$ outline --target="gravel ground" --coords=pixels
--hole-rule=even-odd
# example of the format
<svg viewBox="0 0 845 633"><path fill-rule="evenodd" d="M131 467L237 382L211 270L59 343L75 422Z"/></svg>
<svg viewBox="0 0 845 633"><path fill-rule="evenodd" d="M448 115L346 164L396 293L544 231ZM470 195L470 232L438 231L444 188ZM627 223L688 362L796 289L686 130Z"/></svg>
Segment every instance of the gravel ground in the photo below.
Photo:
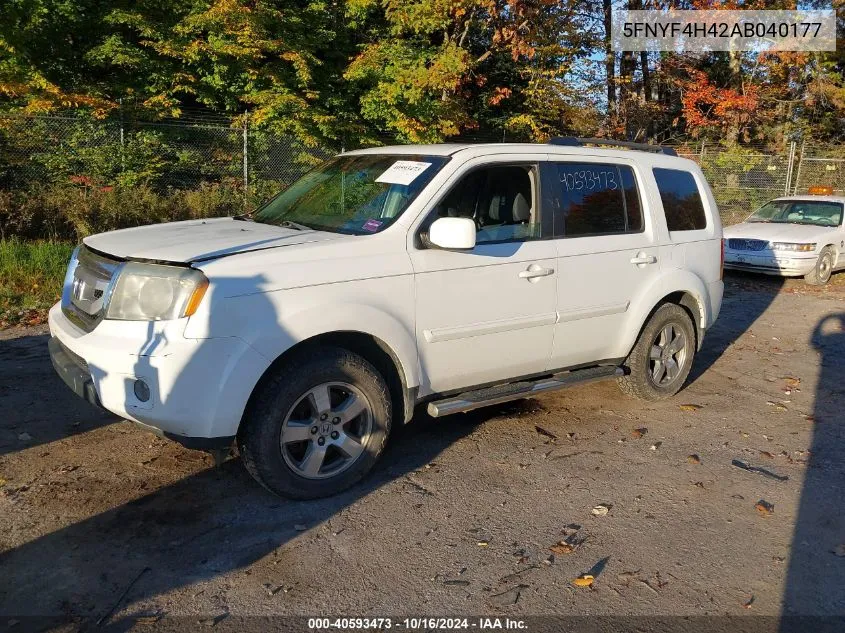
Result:
<svg viewBox="0 0 845 633"><path fill-rule="evenodd" d="M84 622L126 622L140 615L192 615L199 619L258 614L375 616L489 614L520 616L544 614L683 615L813 614L845 616L845 443L842 411L845 400L845 291L840 284L820 292L797 283L732 274L718 325L708 334L686 389L669 401L651 405L626 398L610 381L436 421L421 414L393 437L384 459L364 483L337 497L315 502L289 502L267 494L247 476L236 457L216 469L206 454L189 451L88 407L59 382L49 363L45 328L0 331L0 616L53 615ZM571 581L584 572L596 577L592 588L574 586ZM774 507L770 513L754 508L762 500ZM600 503L609 510L602 516L592 512ZM735 460L761 471L731 465Z"/></svg>

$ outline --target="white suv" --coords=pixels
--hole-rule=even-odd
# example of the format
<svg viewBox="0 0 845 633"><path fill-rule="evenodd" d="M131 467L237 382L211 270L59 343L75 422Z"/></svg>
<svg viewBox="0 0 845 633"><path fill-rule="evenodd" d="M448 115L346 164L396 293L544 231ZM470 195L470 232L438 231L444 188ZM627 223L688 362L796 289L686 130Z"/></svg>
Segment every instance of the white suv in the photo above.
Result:
<svg viewBox="0 0 845 633"><path fill-rule="evenodd" d="M50 311L51 358L62 379L85 399L189 447L220 451L236 440L245 466L268 490L303 499L332 494L359 480L379 458L393 424L410 421L416 405L425 402L436 417L595 379L616 377L625 393L652 400L672 396L682 387L703 337L718 315L722 297L721 264L722 232L716 204L699 167L664 148L628 145L632 151L594 147L605 140L561 138L546 144L445 145L388 147L344 153L308 174L248 216L180 222L115 231L86 238L72 257L61 302Z"/></svg>

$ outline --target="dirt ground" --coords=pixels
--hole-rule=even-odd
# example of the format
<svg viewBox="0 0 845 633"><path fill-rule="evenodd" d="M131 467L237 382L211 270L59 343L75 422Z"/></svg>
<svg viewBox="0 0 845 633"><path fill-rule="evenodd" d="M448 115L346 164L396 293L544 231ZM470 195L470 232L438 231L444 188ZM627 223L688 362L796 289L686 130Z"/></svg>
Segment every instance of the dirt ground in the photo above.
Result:
<svg viewBox="0 0 845 633"><path fill-rule="evenodd" d="M212 624L228 616L282 614L328 616L609 614L718 615L845 614L845 286L812 291L801 283L731 274L720 320L707 336L686 389L669 401L651 405L624 397L613 382L598 383L482 411L435 420L420 415L394 435L383 460L365 482L338 497L314 502L292 502L273 497L251 480L235 457L216 470L206 454L189 451L87 406L58 381L48 360L45 328L0 331L0 624L28 615L64 616L78 623L115 623L139 616L191 616ZM592 588L574 586L571 581L584 572L596 577ZM761 501L774 506L770 512L754 508ZM603 516L592 513L600 503L609 509Z"/></svg>

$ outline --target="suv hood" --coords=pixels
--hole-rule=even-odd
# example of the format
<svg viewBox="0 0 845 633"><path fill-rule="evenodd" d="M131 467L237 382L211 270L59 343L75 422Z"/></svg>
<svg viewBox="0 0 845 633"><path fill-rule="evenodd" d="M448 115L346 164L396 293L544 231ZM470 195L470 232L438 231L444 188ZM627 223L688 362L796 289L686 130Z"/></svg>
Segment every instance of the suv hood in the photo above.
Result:
<svg viewBox="0 0 845 633"><path fill-rule="evenodd" d="M300 230L226 218L200 219L139 227L108 232L84 238L83 243L96 251L119 258L181 263L205 261L244 252L335 239L350 239L348 235L311 230Z"/></svg>
<svg viewBox="0 0 845 633"><path fill-rule="evenodd" d="M723 237L727 239L736 238L743 238L785 242L812 242L824 239L835 227L828 227L781 223L753 222L747 222L724 228Z"/></svg>

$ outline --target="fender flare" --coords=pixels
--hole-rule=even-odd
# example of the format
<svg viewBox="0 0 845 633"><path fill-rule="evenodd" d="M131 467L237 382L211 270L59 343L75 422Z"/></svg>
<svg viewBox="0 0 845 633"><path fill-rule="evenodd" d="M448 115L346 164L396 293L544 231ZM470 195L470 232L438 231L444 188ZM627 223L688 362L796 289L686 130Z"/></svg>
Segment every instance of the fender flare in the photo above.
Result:
<svg viewBox="0 0 845 633"><path fill-rule="evenodd" d="M634 298L628 311L629 316L625 331L630 333L622 345L624 351L623 356L627 356L633 348L647 320L656 307L662 303L667 297L677 293L689 295L694 301L698 308L695 322L697 332L705 332L712 322L712 316L711 307L706 299L707 295L706 286L700 277L686 270L676 269L662 275Z"/></svg>
<svg viewBox="0 0 845 633"><path fill-rule="evenodd" d="M312 307L298 312L286 313L284 317L283 335L279 337L279 330L249 342L267 361L261 375L283 354L296 345L321 335L343 332L352 332L367 335L380 342L397 363L405 385L411 390L420 384L416 342L414 336L398 319L386 312L365 304L342 303L332 305L329 312L327 306Z"/></svg>

